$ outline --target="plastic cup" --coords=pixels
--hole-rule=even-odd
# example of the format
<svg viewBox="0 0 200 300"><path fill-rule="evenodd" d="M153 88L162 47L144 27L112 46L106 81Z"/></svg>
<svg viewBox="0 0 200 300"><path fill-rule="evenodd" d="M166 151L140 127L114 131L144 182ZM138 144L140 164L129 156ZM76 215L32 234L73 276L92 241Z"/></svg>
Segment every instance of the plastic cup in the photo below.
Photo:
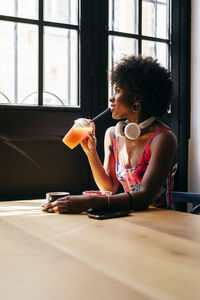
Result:
<svg viewBox="0 0 200 300"><path fill-rule="evenodd" d="M75 120L74 124L70 130L67 133L62 140L70 149L74 149L78 144L86 138L89 132L92 132L93 128L92 122L90 122L90 120L82 118Z"/></svg>

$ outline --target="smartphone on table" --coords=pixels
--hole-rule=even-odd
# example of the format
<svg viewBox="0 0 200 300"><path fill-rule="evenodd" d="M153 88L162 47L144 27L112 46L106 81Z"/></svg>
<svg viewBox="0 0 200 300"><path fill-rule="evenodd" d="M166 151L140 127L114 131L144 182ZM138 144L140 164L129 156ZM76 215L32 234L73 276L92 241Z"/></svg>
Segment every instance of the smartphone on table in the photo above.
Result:
<svg viewBox="0 0 200 300"><path fill-rule="evenodd" d="M96 219L105 219L121 217L127 216L133 211L127 210L121 210L123 211L117 210L113 210L113 209L109 211L105 209L89 209L87 212L88 217Z"/></svg>

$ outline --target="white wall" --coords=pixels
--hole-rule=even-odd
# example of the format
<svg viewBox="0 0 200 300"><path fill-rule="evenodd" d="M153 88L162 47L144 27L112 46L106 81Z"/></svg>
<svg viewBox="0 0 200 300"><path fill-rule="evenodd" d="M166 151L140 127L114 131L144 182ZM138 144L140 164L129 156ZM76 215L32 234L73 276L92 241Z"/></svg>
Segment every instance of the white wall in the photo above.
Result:
<svg viewBox="0 0 200 300"><path fill-rule="evenodd" d="M188 184L188 191L192 192L196 192L200 193L200 0L191 0L192 8L192 17L191 15L192 22L191 27L192 25L191 40L191 137L189 143L189 147Z"/></svg>

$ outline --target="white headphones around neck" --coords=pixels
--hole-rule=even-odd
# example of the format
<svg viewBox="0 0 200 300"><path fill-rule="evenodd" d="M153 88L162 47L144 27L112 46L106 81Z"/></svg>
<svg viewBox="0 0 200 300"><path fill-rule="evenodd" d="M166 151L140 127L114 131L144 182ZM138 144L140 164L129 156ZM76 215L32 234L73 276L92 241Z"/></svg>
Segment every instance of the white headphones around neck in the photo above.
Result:
<svg viewBox="0 0 200 300"><path fill-rule="evenodd" d="M153 123L156 119L154 116L151 116L151 117L139 124L133 122L129 123L128 120L124 121L121 121L116 124L116 135L120 137L124 137L124 136L132 140L133 140L137 139L140 135L141 133L141 129L143 129L147 127Z"/></svg>

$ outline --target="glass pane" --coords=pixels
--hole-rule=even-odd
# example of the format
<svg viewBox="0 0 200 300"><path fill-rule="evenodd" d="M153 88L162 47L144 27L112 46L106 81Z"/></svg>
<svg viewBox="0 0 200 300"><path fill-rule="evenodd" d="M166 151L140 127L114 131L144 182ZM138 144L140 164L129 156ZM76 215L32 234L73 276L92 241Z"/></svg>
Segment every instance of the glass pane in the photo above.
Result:
<svg viewBox="0 0 200 300"><path fill-rule="evenodd" d="M58 28L45 27L44 46L44 91L46 92L44 95L44 105L57 105L78 106L78 36L77 31Z"/></svg>
<svg viewBox="0 0 200 300"><path fill-rule="evenodd" d="M1 38L0 57L0 66L1 64L0 73L0 90L1 94L0 99L0 103L8 103L8 98L10 103L22 104L25 98L31 93L37 91L38 85L38 33L37 26L33 25L25 24L18 24L10 22L0 21L0 34Z"/></svg>
<svg viewBox="0 0 200 300"><path fill-rule="evenodd" d="M145 56L150 56L154 58L157 58L160 63L167 69L169 68L168 53L168 45L164 43L149 41L143 41L142 44L142 55Z"/></svg>
<svg viewBox="0 0 200 300"><path fill-rule="evenodd" d="M115 36L109 36L109 70L111 70L115 63L119 61L123 56L128 55L138 55L138 41L135 39L128 38ZM112 89L110 87L109 92L109 97L110 97L112 93Z"/></svg>
<svg viewBox="0 0 200 300"><path fill-rule="evenodd" d="M44 0L44 20L46 21L63 23L70 24L78 25L78 0Z"/></svg>
<svg viewBox="0 0 200 300"><path fill-rule="evenodd" d="M155 0L147 1L149 0L143 0L142 5L142 34L147 36L151 36L161 38L167 39L168 37L169 25L169 0L162 1L162 2Z"/></svg>
<svg viewBox="0 0 200 300"><path fill-rule="evenodd" d="M109 3L109 30L117 31L136 34L138 33L138 0L110 0Z"/></svg>
<svg viewBox="0 0 200 300"><path fill-rule="evenodd" d="M109 68L111 68L114 64L114 63L118 61L125 55L137 55L138 53L138 43L136 39L129 38L116 36L109 36Z"/></svg>
<svg viewBox="0 0 200 300"><path fill-rule="evenodd" d="M2 15L6 15L18 17L34 19L38 19L38 0L1 0L0 3L0 14Z"/></svg>

